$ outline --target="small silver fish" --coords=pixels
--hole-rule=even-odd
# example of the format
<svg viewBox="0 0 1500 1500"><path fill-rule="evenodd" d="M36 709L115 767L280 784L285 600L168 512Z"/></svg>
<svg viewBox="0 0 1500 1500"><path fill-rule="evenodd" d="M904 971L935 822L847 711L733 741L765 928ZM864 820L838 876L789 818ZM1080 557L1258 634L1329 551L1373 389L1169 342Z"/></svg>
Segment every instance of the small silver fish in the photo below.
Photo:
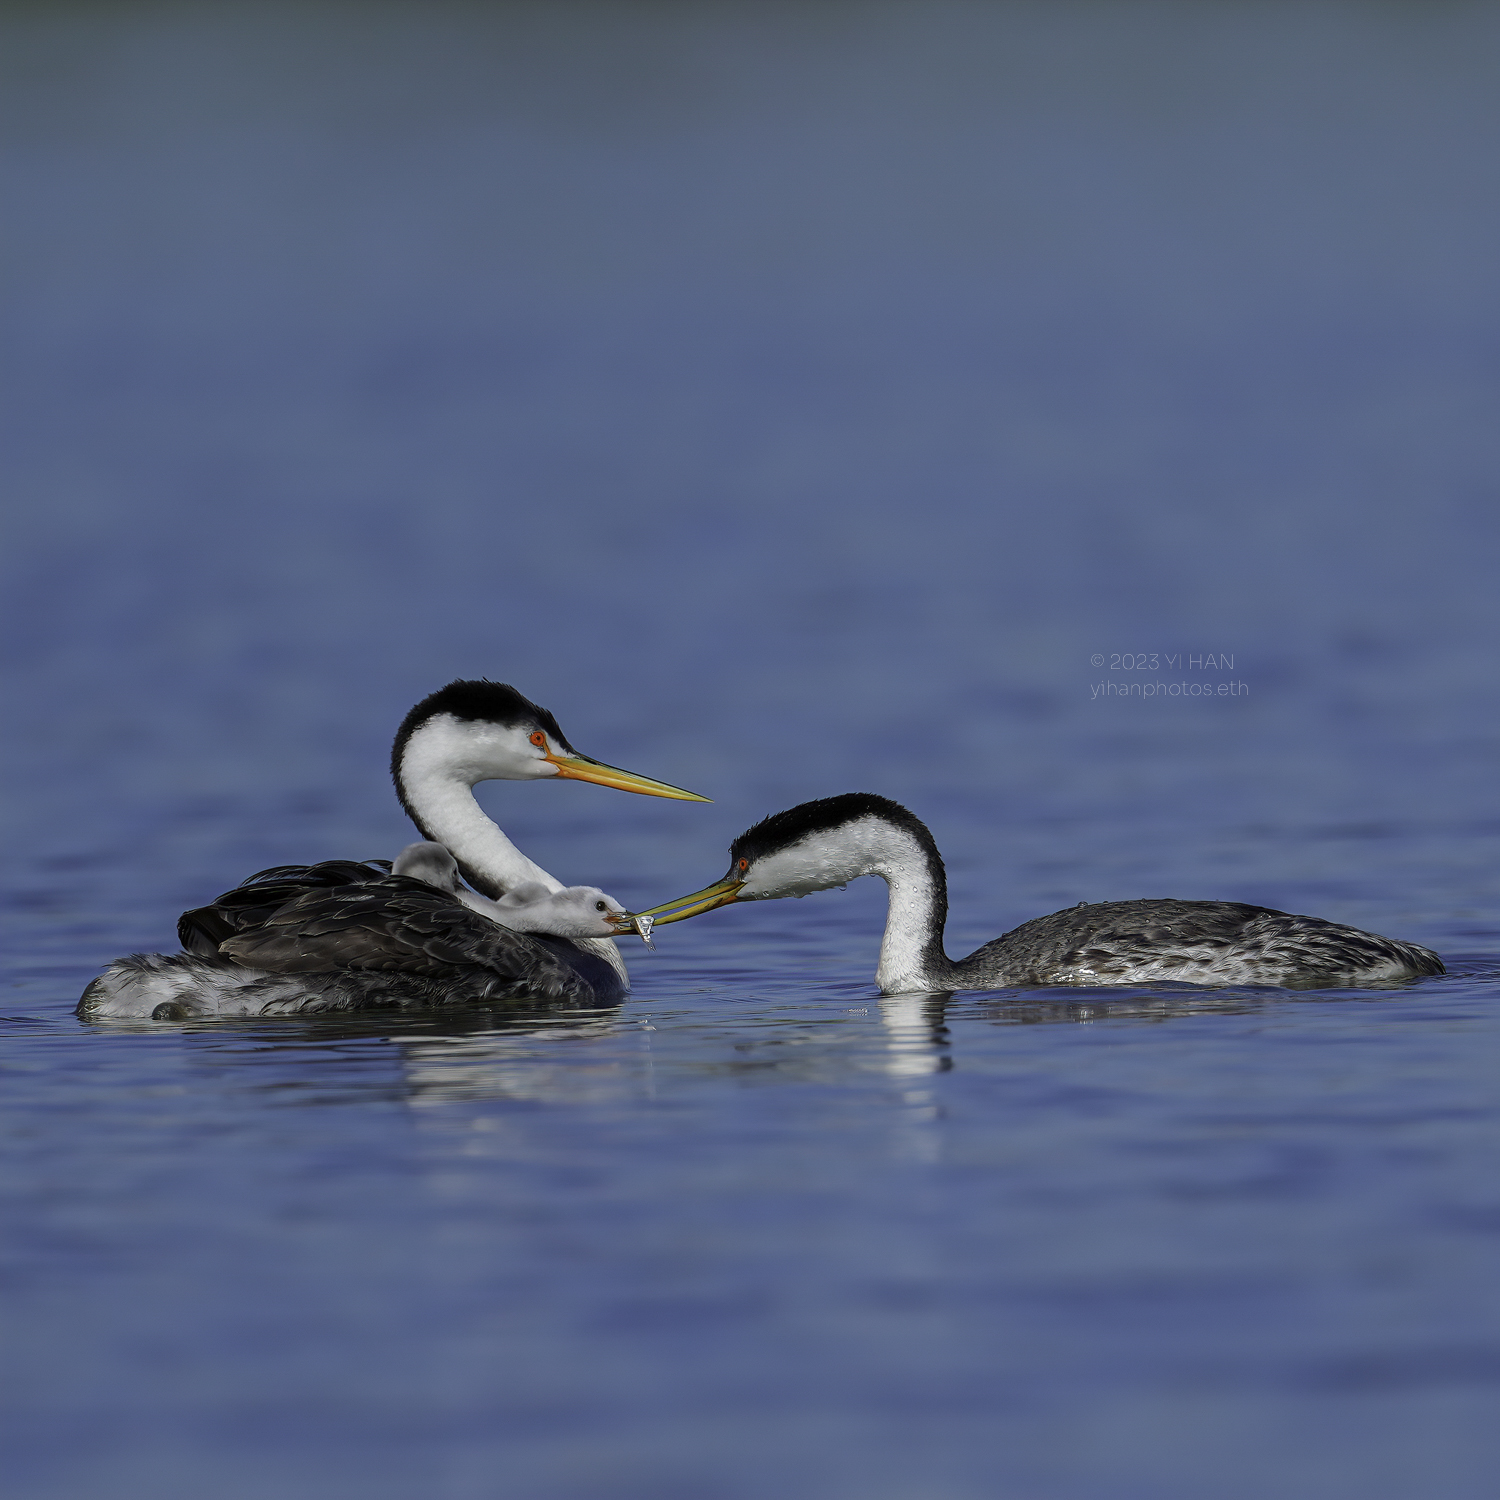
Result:
<svg viewBox="0 0 1500 1500"><path fill-rule="evenodd" d="M635 929L642 938L647 948L654 950L655 945L651 937L651 932L655 918L649 915L636 915L634 919Z"/></svg>

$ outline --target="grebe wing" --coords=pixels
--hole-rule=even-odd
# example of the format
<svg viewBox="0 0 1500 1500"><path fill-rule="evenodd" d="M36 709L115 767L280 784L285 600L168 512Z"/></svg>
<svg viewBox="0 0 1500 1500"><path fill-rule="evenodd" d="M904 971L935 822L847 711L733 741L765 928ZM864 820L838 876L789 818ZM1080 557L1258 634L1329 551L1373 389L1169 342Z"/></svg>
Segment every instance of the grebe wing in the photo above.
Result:
<svg viewBox="0 0 1500 1500"><path fill-rule="evenodd" d="M183 913L178 922L178 937L185 951L203 957L216 957L221 943L237 934L258 928L274 911L305 893L368 883L388 878L389 861L331 860L312 865L277 866L254 874L207 905Z"/></svg>
<svg viewBox="0 0 1500 1500"><path fill-rule="evenodd" d="M524 983L539 998L573 998L584 987L576 971L547 948L470 910L447 894L414 879L389 877L352 886L307 891L268 914L258 925L223 940L217 952L243 966L273 972L326 972L344 970L378 970L441 978L457 970L481 968L502 980Z"/></svg>

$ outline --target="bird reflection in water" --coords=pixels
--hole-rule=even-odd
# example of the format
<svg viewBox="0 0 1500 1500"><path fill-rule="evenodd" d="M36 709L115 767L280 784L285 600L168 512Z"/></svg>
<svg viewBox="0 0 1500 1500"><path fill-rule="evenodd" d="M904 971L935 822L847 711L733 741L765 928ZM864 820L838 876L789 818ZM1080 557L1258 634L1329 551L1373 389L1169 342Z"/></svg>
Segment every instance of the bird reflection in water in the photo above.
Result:
<svg viewBox="0 0 1500 1500"><path fill-rule="evenodd" d="M564 1020L462 1035L436 1036L399 1041L408 1103L419 1108L479 1100L586 1105L614 1102L644 1094L638 1058L613 1046L606 1051L588 1045L642 1030L622 1020L617 1007L581 1016L575 1011ZM571 1042L586 1044L575 1049L558 1045Z"/></svg>
<svg viewBox="0 0 1500 1500"><path fill-rule="evenodd" d="M890 1120L892 1154L897 1160L921 1164L934 1164L942 1158L942 1111L936 1091L920 1082L953 1068L949 1028L945 1019L949 995L917 993L881 998L879 1010L886 1043L885 1072L902 1086Z"/></svg>
<svg viewBox="0 0 1500 1500"><path fill-rule="evenodd" d="M432 1107L482 1101L592 1107L645 1102L708 1073L779 1079L788 1084L846 1083L856 1074L885 1079L884 1101L870 1118L887 1126L896 1159L932 1162L942 1155L944 1091L940 1076L959 1065L964 1035L977 1040L976 1027L1161 1022L1203 1015L1255 1014L1270 1007L1347 1000L1367 1005L1378 999L1371 991L1207 990L1185 986L1079 991L1070 989L898 995L818 1021L803 1011L778 1026L734 1027L735 1007L718 1004L672 1013L670 1064L659 1085L655 1013L647 1007L471 1006L404 1014L347 1012L235 1023L198 1018L166 1023L135 1018L94 1021L97 1031L184 1035L194 1039L182 1056L189 1068L242 1070L248 1083L299 1103L343 1103L375 1094L402 1098L436 1122L442 1114ZM487 1126L461 1110L453 1124L481 1132L499 1130L499 1114ZM725 1024L730 1024L733 1057L726 1054Z"/></svg>
<svg viewBox="0 0 1500 1500"><path fill-rule="evenodd" d="M948 994L905 994L881 999L879 1007L886 1043L885 1071L895 1078L919 1078L952 1068L949 1031L946 1021Z"/></svg>

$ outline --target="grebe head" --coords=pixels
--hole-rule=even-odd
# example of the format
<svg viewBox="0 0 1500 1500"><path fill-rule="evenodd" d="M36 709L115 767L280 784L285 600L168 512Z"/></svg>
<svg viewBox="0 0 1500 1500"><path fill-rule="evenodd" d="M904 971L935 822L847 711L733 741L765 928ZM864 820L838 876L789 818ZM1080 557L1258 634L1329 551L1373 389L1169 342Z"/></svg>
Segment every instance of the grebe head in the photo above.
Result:
<svg viewBox="0 0 1500 1500"><path fill-rule="evenodd" d="M462 890L457 863L450 851L443 845L435 842L424 841L412 843L403 848L392 863L390 874L419 880L436 888L456 894Z"/></svg>
<svg viewBox="0 0 1500 1500"><path fill-rule="evenodd" d="M929 848L936 852L926 827L901 805L871 793L850 793L804 803L766 818L736 838L730 848L730 868L725 877L708 888L645 912L657 925L684 919L732 902L799 896L844 884L866 874L889 876L896 863L912 859L915 845L924 859Z"/></svg>
<svg viewBox="0 0 1500 1500"><path fill-rule="evenodd" d="M430 695L408 713L396 736L392 754L392 774L404 804L408 802L408 787L435 779L461 782L470 786L481 780L578 779L633 792L680 800L709 801L697 794L599 762L575 750L550 712L531 702L509 685L482 680L458 680Z"/></svg>

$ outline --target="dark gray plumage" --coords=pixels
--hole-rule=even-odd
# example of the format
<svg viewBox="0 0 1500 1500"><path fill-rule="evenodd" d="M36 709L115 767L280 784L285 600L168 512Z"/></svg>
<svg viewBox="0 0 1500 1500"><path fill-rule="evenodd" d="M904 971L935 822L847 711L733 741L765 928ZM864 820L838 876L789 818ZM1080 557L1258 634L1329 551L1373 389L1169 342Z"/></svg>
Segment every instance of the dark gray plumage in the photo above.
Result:
<svg viewBox="0 0 1500 1500"><path fill-rule="evenodd" d="M387 877L336 888L315 887L276 907L256 926L245 925L219 944L218 954L248 968L281 973L364 971L398 972L436 978L472 969L490 981L526 982L537 999L578 1000L591 987L527 935L507 929L470 910L446 892L410 877Z"/></svg>
<svg viewBox="0 0 1500 1500"><path fill-rule="evenodd" d="M173 993L146 1012L160 1019L193 1015L256 1014L459 1003L514 998L579 1008L619 1003L627 989L610 965L562 940L512 931L474 912L447 893L424 882L351 861L331 861L308 867L280 867L260 873L208 905L183 914L178 926L183 955L134 955L111 967L116 984L170 984ZM79 1013L88 1014L90 996L86 990Z"/></svg>
<svg viewBox="0 0 1500 1500"><path fill-rule="evenodd" d="M586 984L570 995L538 996L528 978L518 982L475 967L435 977L404 971L337 971L282 974L180 953L167 955L141 953L120 958L85 990L77 1011L85 1020L130 1017L158 1020L317 1014L347 1011L413 1010L460 1005L508 1002L592 1010L620 1003L624 992L617 980L613 999L606 984L598 990ZM596 959L598 969L608 971L610 966Z"/></svg>
<svg viewBox="0 0 1500 1500"><path fill-rule="evenodd" d="M1169 979L1193 983L1324 987L1398 979L1445 972L1441 960L1428 949L1325 920L1241 903L1154 898L1082 905L1028 921L949 967L956 988L1079 984L1137 984Z"/></svg>

